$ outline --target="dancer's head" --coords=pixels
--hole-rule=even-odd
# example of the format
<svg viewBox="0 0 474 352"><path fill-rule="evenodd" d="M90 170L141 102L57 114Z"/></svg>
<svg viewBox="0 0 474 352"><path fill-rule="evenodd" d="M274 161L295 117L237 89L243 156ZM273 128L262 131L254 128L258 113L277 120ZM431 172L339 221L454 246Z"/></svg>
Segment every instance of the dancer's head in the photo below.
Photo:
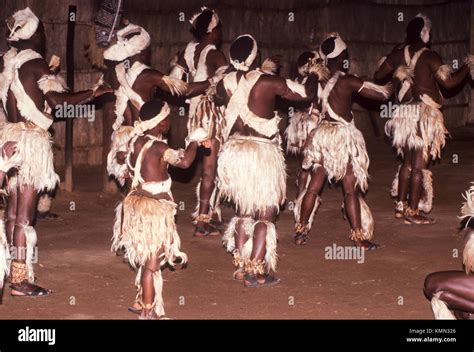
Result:
<svg viewBox="0 0 474 352"><path fill-rule="evenodd" d="M140 111L140 115L141 125L142 123L146 124L149 129L146 129L148 134L157 135L161 134L163 135L168 133L170 128L169 108L168 104L160 100L153 100L146 103L141 107Z"/></svg>
<svg viewBox="0 0 474 352"><path fill-rule="evenodd" d="M191 17L190 22L192 26L191 31L195 37L198 42L204 41L205 40L218 46L222 40L222 26L219 18L217 13L212 9L203 6L200 11L196 13Z"/></svg>
<svg viewBox="0 0 474 352"><path fill-rule="evenodd" d="M236 70L245 72L254 69L260 65L260 56L256 40L252 36L248 34L244 34L236 38L231 45L229 49L230 62Z"/></svg>
<svg viewBox="0 0 474 352"><path fill-rule="evenodd" d="M347 45L336 31L332 33L328 34L321 44L319 52L321 57L325 63L331 71L343 70L348 57Z"/></svg>
<svg viewBox="0 0 474 352"><path fill-rule="evenodd" d="M408 23L406 30L406 40L407 44L412 45L422 43L425 45L429 45L431 38L431 23L430 19L426 16L422 14L418 14L417 16Z"/></svg>
<svg viewBox="0 0 474 352"><path fill-rule="evenodd" d="M16 12L6 20L6 39L10 46L14 47L19 50L30 49L34 50L44 56L46 47L46 40L44 31L44 27L42 23L29 7L24 9Z"/></svg>

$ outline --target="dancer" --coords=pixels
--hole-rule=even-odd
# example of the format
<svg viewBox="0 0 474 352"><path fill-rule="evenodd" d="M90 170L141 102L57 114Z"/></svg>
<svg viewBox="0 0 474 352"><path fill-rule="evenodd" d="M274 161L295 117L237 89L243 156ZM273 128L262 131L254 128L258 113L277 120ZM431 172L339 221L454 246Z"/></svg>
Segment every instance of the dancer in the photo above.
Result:
<svg viewBox="0 0 474 352"><path fill-rule="evenodd" d="M338 33L331 33L323 42L320 48L320 54L329 69L331 77L327 82L322 83L323 89L320 93L322 106L321 111L322 120L310 135L304 150L303 168L311 171L311 176L308 180L304 191L300 194L295 207L296 220L294 242L298 245L306 244L315 214L320 202L320 195L327 177L331 181L342 181L344 196L344 210L349 220L351 229L349 239L357 246L370 250L378 247L369 240L373 237L374 224L372 215L361 194L367 190L369 159L362 133L355 126L351 109L353 93L358 93L367 98L379 101L385 101L390 95L390 90L388 86L380 86L343 72L345 62L348 58L347 47Z"/></svg>
<svg viewBox="0 0 474 352"><path fill-rule="evenodd" d="M258 69L258 50L257 43L251 35L246 34L238 37L232 44L229 51L231 62L236 71L227 74L217 86L216 100L226 102L224 140L218 163L218 180L219 196L233 202L236 209L236 216L231 220L223 238L224 244L229 252L233 253L234 264L237 269L233 276L237 280L243 280L246 287L260 287L278 284L280 280L273 275L277 264L277 235L275 223L280 207L285 202L286 186L286 178L285 163L281 147L281 140L278 127L279 117L275 111L275 99L279 97L291 101L309 102L315 98L317 79L324 75L324 66L314 65L309 70L309 76L304 86L276 75L267 74Z"/></svg>
<svg viewBox="0 0 474 352"><path fill-rule="evenodd" d="M180 251L180 239L176 229L175 218L177 206L173 199L171 191L171 179L168 174L168 165L183 168L189 167L194 159L198 147L201 142L207 147L210 143L204 141L209 137L204 129L197 129L187 138L188 148L173 151L162 137L168 132L170 125L168 104L156 101L151 101L143 105L140 111L140 119L135 125L126 160L132 179L130 191L123 201L123 217L117 217L115 227L120 227L122 234L119 245L124 247L127 253L130 264L138 270L135 283L137 287L137 301L141 304L140 319L157 319L165 314L162 296L163 281L161 272L161 268L166 264L173 266L178 261L185 265L187 259L186 254Z"/></svg>
<svg viewBox="0 0 474 352"><path fill-rule="evenodd" d="M310 172L301 168L303 156L303 148L311 131L316 127L320 119L320 112L316 103L305 103L295 104L291 107L289 123L285 131L286 141L286 153L298 156L299 164L296 183L297 189L296 199L299 195L304 189ZM298 69L298 74L294 82L303 84L307 81L309 65L314 61L320 60L318 51L306 51L299 56L297 61ZM320 87L317 88L320 92Z"/></svg>
<svg viewBox="0 0 474 352"><path fill-rule="evenodd" d="M386 134L393 138L393 145L403 160L392 184L392 196L396 197L395 208L395 218L404 220L405 224L434 224L435 220L419 212L427 214L431 211L433 195L432 174L429 168L430 162L440 157L448 132L444 124L444 118L441 110L443 98L439 88L451 89L461 84L469 73L473 76L474 62L474 56L470 55L466 58L466 63L456 71L443 62L440 55L429 48L431 37L431 21L425 16L419 13L408 25L406 31L406 43L395 47L391 53L383 60L381 65L375 74L375 80L383 80L392 75L398 83L397 106L385 127Z"/></svg>
<svg viewBox="0 0 474 352"><path fill-rule="evenodd" d="M59 105L68 104L84 104L109 91L98 84L92 89L76 93L67 93L63 80L51 71L43 57L45 49L45 37L43 25L30 8L15 12L7 21L7 41L11 48L3 57L3 69L0 79L0 96L9 122L3 130L0 145L9 140L15 142L20 163L19 167L8 174L8 196L6 233L9 241L15 250L11 263L10 280L12 289L11 294L15 296L46 296L52 292L33 283L35 279L32 262L37 259L35 249L37 237L33 224L39 194L43 191L53 191L60 179L54 170L51 142L48 130L53 122L51 115L44 111L45 103L48 107L47 111Z"/></svg>
<svg viewBox="0 0 474 352"><path fill-rule="evenodd" d="M436 319L472 319L474 316L474 277L472 273L474 270L474 184L466 191L464 196L465 200L461 209L461 215L462 223L465 227L465 245L463 253L463 261L465 272L461 271L449 271L432 273L426 277L424 285L424 291L427 298L431 303L433 312Z"/></svg>
<svg viewBox="0 0 474 352"><path fill-rule="evenodd" d="M179 56L171 71L170 76L180 79L186 74L188 82L199 82L211 79L211 87L203 95L201 90L189 91L187 95L193 97L189 100L188 127L188 133L192 133L196 128L204 128L211 138L212 144L210 150L203 154L202 158L201 177L196 189L198 202L193 218L196 225L194 236L201 237L216 235L220 235L221 219L220 211L216 204L216 197L217 193L215 185L217 166L217 157L222 141L222 110L214 105L213 98L216 84L222 77L227 68L227 61L224 54L218 49L222 39L222 27L217 13L213 10L203 6L200 11L192 16L190 21L195 40L189 43L184 51Z"/></svg>

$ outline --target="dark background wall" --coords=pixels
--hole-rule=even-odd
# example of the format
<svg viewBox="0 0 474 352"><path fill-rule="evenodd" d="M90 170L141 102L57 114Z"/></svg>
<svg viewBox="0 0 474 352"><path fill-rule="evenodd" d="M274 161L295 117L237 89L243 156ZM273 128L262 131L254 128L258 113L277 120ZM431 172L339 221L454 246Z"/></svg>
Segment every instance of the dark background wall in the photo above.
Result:
<svg viewBox="0 0 474 352"><path fill-rule="evenodd" d="M222 0L218 1L174 0L124 0L124 13L130 20L146 28L152 36L153 66L162 71L166 71L170 60L191 38L188 19L203 4L216 8L223 23L224 40L222 49L227 53L228 46L237 35L249 33L256 37L264 57L279 54L283 57L283 76L292 76L295 70L294 63L301 51L314 49L326 32L338 31L349 46L351 62L351 72L364 77L372 77L379 59L390 51L394 45L403 41L407 22L419 12L427 14L433 22L433 49L439 52L448 64L457 59L461 61L468 52L472 41L472 21L473 5L471 0L448 1L438 0L431 1L375 0L350 1L344 0L307 0ZM47 60L53 53L61 57L65 70L66 31L67 7L72 4L77 5L78 13L76 32L76 69L75 73L76 89L83 89L93 84L100 73L94 69L84 55L84 46L91 42L94 17L97 5L95 0L0 0L0 22L15 11L29 5L45 24L48 41ZM99 165L102 160L103 145L101 112L97 112L96 122L76 121L74 136L74 164ZM466 86L459 94L446 100L445 111L447 125L451 130L474 122L474 112L469 107L471 88ZM355 105L357 123L368 139L375 135L366 109ZM64 145L64 125L56 124L55 142L59 145ZM177 119L178 129L182 131L186 119ZM57 154L57 164L63 164L62 152ZM0 52L6 49L5 41L0 39ZM384 122L380 119L373 119L379 129ZM183 13L186 21L179 21ZM404 21L398 21L402 14Z"/></svg>

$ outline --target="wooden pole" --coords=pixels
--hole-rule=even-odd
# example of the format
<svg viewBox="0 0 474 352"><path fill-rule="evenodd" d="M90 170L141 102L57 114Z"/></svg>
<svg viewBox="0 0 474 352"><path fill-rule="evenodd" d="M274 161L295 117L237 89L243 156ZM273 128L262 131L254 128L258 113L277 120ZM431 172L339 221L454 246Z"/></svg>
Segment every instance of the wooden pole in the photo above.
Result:
<svg viewBox="0 0 474 352"><path fill-rule="evenodd" d="M471 0L470 17L470 35L469 52L472 53L474 52L474 0ZM474 91L472 82L471 80L470 101L469 99L468 117L467 122L470 124L474 124Z"/></svg>
<svg viewBox="0 0 474 352"><path fill-rule="evenodd" d="M70 90L74 92L74 46L75 28L77 11L77 7L73 5L70 5L68 11L68 24L67 35L66 54L67 76L67 83ZM71 192L72 192L73 188L73 118L67 118L66 123L65 160L65 190Z"/></svg>

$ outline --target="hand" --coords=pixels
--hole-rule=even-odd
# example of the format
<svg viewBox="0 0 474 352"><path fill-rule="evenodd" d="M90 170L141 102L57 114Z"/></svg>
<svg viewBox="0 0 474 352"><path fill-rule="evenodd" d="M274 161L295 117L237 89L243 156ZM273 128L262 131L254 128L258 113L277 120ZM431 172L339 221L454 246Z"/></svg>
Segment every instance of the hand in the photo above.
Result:
<svg viewBox="0 0 474 352"><path fill-rule="evenodd" d="M3 156L5 156L9 159L16 151L17 142L9 141L3 144L2 151Z"/></svg>
<svg viewBox="0 0 474 352"><path fill-rule="evenodd" d="M212 145L211 139L207 139L203 141L202 141L200 145L205 148L208 149L212 148L211 147L211 143Z"/></svg>
<svg viewBox="0 0 474 352"><path fill-rule="evenodd" d="M113 93L113 89L109 86L105 84L100 85L95 91L93 96L96 97L98 97L104 94L109 93Z"/></svg>

